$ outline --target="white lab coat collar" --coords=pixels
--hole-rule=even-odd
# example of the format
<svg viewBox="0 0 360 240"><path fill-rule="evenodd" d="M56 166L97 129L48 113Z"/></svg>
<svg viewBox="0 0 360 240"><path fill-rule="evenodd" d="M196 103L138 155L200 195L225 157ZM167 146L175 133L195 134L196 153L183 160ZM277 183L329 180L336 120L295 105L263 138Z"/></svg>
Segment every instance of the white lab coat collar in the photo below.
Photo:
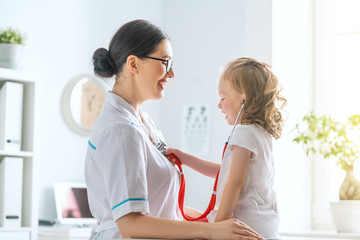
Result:
<svg viewBox="0 0 360 240"><path fill-rule="evenodd" d="M160 139L163 142L165 142L161 132L156 129L152 122L149 118L146 113L144 113L141 109L141 112L143 119L140 116L135 110L125 99L113 92L109 91L108 93L107 91L106 99L111 105L125 116L126 116L133 126L137 126L139 130L143 132L146 136L150 136L153 142L158 143ZM142 122L145 121L146 125Z"/></svg>
<svg viewBox="0 0 360 240"><path fill-rule="evenodd" d="M106 100L112 105L120 112L124 113L126 117L130 120L132 124L141 125L143 125L142 121L140 116L130 104L124 99L119 95L113 92L109 91L106 95Z"/></svg>

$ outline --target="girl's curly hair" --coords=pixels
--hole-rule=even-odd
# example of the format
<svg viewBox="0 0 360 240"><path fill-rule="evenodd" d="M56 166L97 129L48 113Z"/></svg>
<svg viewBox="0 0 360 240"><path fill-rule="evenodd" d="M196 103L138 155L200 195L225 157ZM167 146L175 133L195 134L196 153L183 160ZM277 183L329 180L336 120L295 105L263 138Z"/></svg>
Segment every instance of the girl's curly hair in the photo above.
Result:
<svg viewBox="0 0 360 240"><path fill-rule="evenodd" d="M245 94L246 101L241 119L241 124L256 124L263 127L270 135L277 139L281 136L282 129L284 120L281 112L288 101L285 98L279 94L282 88L279 84L278 79L272 71L270 65L264 63L252 58L239 58L232 61L226 65L222 75L222 78L229 83L231 88L236 92L241 94Z"/></svg>

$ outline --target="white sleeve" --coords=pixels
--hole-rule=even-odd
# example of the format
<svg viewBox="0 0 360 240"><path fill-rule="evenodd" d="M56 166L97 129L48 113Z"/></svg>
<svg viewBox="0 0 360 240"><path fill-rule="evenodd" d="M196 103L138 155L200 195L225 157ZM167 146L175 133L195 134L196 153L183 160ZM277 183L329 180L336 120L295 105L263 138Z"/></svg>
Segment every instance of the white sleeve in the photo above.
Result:
<svg viewBox="0 0 360 240"><path fill-rule="evenodd" d="M233 135L230 140L229 145L231 151L233 146L237 146L242 147L250 151L255 155L252 159L257 158L258 154L258 142L257 138L256 133L251 127L244 125L242 126L238 126L233 133Z"/></svg>
<svg viewBox="0 0 360 240"><path fill-rule="evenodd" d="M145 140L139 131L134 126L123 124L119 124L109 128L102 133L99 139L96 150L99 155L99 165L101 169L105 184L107 194L107 198L112 209L114 221L127 214L133 212L149 213L147 181L146 174L146 145Z"/></svg>

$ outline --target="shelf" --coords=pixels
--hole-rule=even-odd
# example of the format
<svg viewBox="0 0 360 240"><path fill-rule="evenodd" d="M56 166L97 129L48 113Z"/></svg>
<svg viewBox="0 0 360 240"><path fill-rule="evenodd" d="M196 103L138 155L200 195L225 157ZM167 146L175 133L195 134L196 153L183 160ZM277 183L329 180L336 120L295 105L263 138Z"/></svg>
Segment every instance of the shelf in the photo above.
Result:
<svg viewBox="0 0 360 240"><path fill-rule="evenodd" d="M22 198L20 204L18 202L14 208L8 205L1 207L6 210L11 208L16 210L17 214L21 215L21 226L15 227L0 227L0 239L33 240L37 240L38 219L37 215L38 210L37 199L37 176L35 175L37 164L34 151L34 142L35 108L35 95L36 83L40 77L32 73L10 69L0 68L0 86L6 81L21 83L24 85L23 90L23 100L21 124L21 150L0 149L0 158L6 157L23 158L22 171L22 182L21 186L10 179L0 183L6 185L5 192L0 192L0 197L3 198L7 197L9 203L13 199L19 200L17 195L16 197L11 189L21 187L21 191ZM11 176L13 172L6 172L7 176ZM2 220L7 221L2 213ZM13 224L9 222L9 225ZM12 171L12 169L7 171Z"/></svg>
<svg viewBox="0 0 360 240"><path fill-rule="evenodd" d="M33 152L27 151L12 151L0 150L0 156L18 157L33 157Z"/></svg>
<svg viewBox="0 0 360 240"><path fill-rule="evenodd" d="M26 72L24 72L17 70L3 68L0 68L0 81L6 80L10 80L16 82L27 82L31 83L36 81L37 78L38 77L33 74Z"/></svg>
<svg viewBox="0 0 360 240"><path fill-rule="evenodd" d="M31 228L29 227L0 227L0 232L31 232Z"/></svg>

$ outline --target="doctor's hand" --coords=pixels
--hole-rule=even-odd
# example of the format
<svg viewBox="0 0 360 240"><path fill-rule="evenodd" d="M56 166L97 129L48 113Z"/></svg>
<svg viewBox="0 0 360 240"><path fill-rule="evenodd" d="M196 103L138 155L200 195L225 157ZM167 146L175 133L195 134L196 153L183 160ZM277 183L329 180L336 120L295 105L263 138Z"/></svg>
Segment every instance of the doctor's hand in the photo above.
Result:
<svg viewBox="0 0 360 240"><path fill-rule="evenodd" d="M265 240L262 236L257 233L247 225L239 220L234 218L235 219L229 219L224 221L213 223L207 224L210 225L208 240L209 239L231 239L250 240L248 239L257 240Z"/></svg>

